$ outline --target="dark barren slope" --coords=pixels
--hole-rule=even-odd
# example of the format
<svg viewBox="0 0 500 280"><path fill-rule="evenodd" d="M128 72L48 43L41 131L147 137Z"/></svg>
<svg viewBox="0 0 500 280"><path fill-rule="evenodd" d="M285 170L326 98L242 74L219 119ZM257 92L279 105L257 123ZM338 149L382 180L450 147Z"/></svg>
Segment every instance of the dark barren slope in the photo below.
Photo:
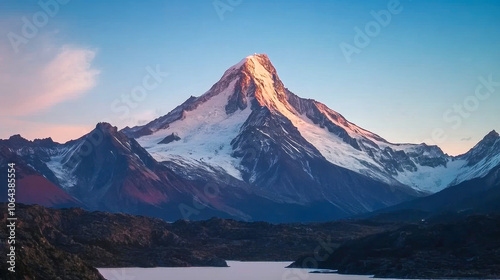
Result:
<svg viewBox="0 0 500 280"><path fill-rule="evenodd" d="M18 261L22 273L48 279L55 279L56 274L64 279L85 279L80 277L93 273L93 267L124 267L133 266L137 267L172 266L226 266L225 261L206 251L194 249L186 239L180 237L171 231L168 223L158 219L120 214L112 214L101 212L88 212L78 208L56 210L36 205L32 206L18 205L17 214L18 221L17 236L17 243L23 245L17 247ZM74 271L75 267L80 268L80 273L74 273L79 277L61 276L65 271ZM1 234L2 242L1 250L5 250L6 231L2 228ZM2 215L2 224L6 224L6 215ZM88 277L87 279L101 279L96 277ZM7 264L1 263L2 269ZM59 260L67 260L60 264ZM1 207L5 209L5 203Z"/></svg>
<svg viewBox="0 0 500 280"><path fill-rule="evenodd" d="M482 215L470 216L464 219L456 216L452 218L442 216L436 217L436 223L432 221L424 223L404 226L397 230L386 232L347 242L334 251L325 262L319 262L318 268L324 268L335 269L344 274L353 274L374 275L378 277L405 278L481 278L498 279L500 275L500 215ZM302 267L306 257L302 257L291 265L291 267ZM443 219L456 220L449 222L442 222Z"/></svg>
<svg viewBox="0 0 500 280"><path fill-rule="evenodd" d="M500 167L495 167L486 176L466 181L429 196L404 203L365 215L364 218L373 221L402 221L409 223L399 229L347 242L332 253L327 260L318 263L317 267L335 269L344 274L365 274L380 277L413 278L500 278ZM292 267L310 266L306 260L307 255L292 263Z"/></svg>
<svg viewBox="0 0 500 280"><path fill-rule="evenodd" d="M17 234L17 242L23 246L17 247L17 265L18 273L14 276L5 272L7 263L0 263L1 279L103 279L93 267L215 266L226 266L224 259L245 260L293 260L319 246L323 253L336 247L348 240L395 229L401 225L388 223L354 222L339 222L304 224L285 224L275 225L264 222L242 222L214 218L206 221L178 221L174 223L168 223L159 219L121 214L113 214L102 212L89 212L78 208L64 209L53 209L35 205L28 206L20 204L17 210L18 223ZM3 226L0 235L0 254L5 255L7 231ZM6 216L2 215L0 223L6 224ZM5 210L6 204L0 204Z"/></svg>
<svg viewBox="0 0 500 280"><path fill-rule="evenodd" d="M402 210L409 210L426 212L431 215L442 212L465 212L479 214L496 213L500 213L500 166L492 169L486 176L465 181L459 184L447 188L439 192L429 196L413 200L390 207L365 215L367 217L378 215L381 213L400 212Z"/></svg>
<svg viewBox="0 0 500 280"><path fill-rule="evenodd" d="M62 209L53 209L35 205L28 206L20 204L17 210L18 223L17 242L23 246L17 246L17 275L6 273L7 263L0 263L1 279L103 279L94 267L216 266L225 267L226 259L250 261L281 261L299 259L291 266L302 267L307 256L321 256L322 260L315 258L318 264L315 268L338 269L340 273L375 275L379 277L418 278L464 277L483 278L498 278L500 270L500 215L481 215L467 216L463 213L440 214L423 222L390 222L391 217L398 219L399 215L387 216L382 219L301 224L272 224L264 222L242 222L215 218L205 221L180 221L169 223L156 218L99 212L89 212L78 208ZM7 233L4 226L0 232L0 254L5 255ZM6 224L6 215L0 217L2 223ZM0 204L5 210L6 204Z"/></svg>

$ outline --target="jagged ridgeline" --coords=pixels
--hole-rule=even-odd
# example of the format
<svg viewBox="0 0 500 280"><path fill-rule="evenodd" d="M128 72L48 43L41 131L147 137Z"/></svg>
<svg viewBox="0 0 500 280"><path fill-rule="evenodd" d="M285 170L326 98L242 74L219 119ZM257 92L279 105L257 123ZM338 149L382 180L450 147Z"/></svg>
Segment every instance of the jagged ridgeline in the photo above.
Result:
<svg viewBox="0 0 500 280"><path fill-rule="evenodd" d="M22 202L57 207L75 205L91 209L153 216L169 220L217 217L282 222L331 220L372 211L431 194L471 179L483 177L500 164L500 137L494 130L466 154L455 157L445 154L439 147L422 144L397 144L388 142L382 137L346 120L342 115L316 100L301 98L286 88L266 54L257 54L248 57L228 69L217 83L199 97L191 97L166 115L141 126L119 130L107 123L99 123L94 130L78 139L63 144L55 143L49 139L28 141L19 136L0 141L0 160L4 165L9 159L18 162L20 170L19 197Z"/></svg>

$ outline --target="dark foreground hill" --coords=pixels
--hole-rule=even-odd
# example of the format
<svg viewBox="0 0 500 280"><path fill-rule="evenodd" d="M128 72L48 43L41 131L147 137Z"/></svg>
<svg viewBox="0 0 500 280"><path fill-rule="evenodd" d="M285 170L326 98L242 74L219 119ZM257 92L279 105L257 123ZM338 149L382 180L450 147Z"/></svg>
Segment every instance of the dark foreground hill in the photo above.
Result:
<svg viewBox="0 0 500 280"><path fill-rule="evenodd" d="M326 258L313 262L305 255L293 263L291 267L312 267L336 269L341 273L375 275L379 277L414 278L500 278L500 168L495 167L486 176L469 180L443 190L435 194L407 202L365 215L361 218L379 222L397 221L409 223L399 229L347 242L336 250Z"/></svg>
<svg viewBox="0 0 500 280"><path fill-rule="evenodd" d="M261 261L282 261L298 259L293 266L315 263L315 268L338 269L340 273L357 274L372 274L382 277L419 278L460 277L491 278L499 277L500 265L500 215L487 215L441 214L423 222L391 222L390 215L380 219L301 224L272 224L264 222L242 222L215 218L205 221L180 221L170 223L154 218L102 212L89 212L78 208L56 209L33 205L29 206L20 204L17 209L18 225L16 232L17 247L16 274L8 273L6 262L0 263L1 279L104 279L94 267L118 267L227 266L224 260ZM4 226L0 232L0 254L6 255L7 232ZM314 262L304 262L309 253ZM2 223L6 224L6 214L0 217ZM6 204L0 204L5 210Z"/></svg>
<svg viewBox="0 0 500 280"><path fill-rule="evenodd" d="M334 251L326 260L317 262L317 268L335 269L344 274L376 275L374 277L411 278L483 278L498 279L500 275L500 215L479 215L469 216L465 218L454 215L449 216L441 215L433 220L416 224L404 226L396 230L382 233L347 242ZM304 256L291 265L291 267L308 267L311 262L307 260L308 256ZM441 222L448 219L450 222Z"/></svg>
<svg viewBox="0 0 500 280"><path fill-rule="evenodd" d="M18 219L16 233L16 274L7 272L7 263L2 262L0 266L2 273L0 279L45 279L49 280L60 279L68 280L77 279L104 279L94 267L122 267L185 266L226 266L225 261L208 252L193 249L186 240L173 233L167 229L168 224L162 220L121 214L112 214L101 212L88 212L78 208L57 210L35 205L29 206L19 205L16 214ZM1 255L6 256L6 247L7 233L3 226L0 232L1 245L0 250ZM2 225L6 224L7 213L0 217ZM1 203L2 209L6 210L6 205Z"/></svg>
<svg viewBox="0 0 500 280"><path fill-rule="evenodd" d="M398 228L400 224L361 222L339 222L304 224L272 224L264 222L242 222L214 218L206 221L180 221L170 223L154 218L102 212L89 212L78 208L62 209L55 209L34 205L30 206L19 204L16 213L18 220L16 234L16 274L7 273L7 262L0 263L1 279L62 279L66 280L79 279L104 279L94 267L147 267L226 266L225 259L240 260L282 261L295 259L308 252L309 248L319 248L323 253L337 247L344 241ZM0 254L5 256L7 252L7 234L6 227L2 227L0 234ZM1 224L6 224L6 213L0 217ZM7 204L0 204L4 213Z"/></svg>

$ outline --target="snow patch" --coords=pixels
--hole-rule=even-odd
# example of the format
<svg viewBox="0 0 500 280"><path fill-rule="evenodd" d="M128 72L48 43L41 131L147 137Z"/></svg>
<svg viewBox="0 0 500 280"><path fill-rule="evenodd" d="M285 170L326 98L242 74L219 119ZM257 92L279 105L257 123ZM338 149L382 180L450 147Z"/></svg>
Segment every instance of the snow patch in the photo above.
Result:
<svg viewBox="0 0 500 280"><path fill-rule="evenodd" d="M46 162L47 167L52 171L59 181L61 187L66 190L70 189L77 185L77 179L72 172L72 170L67 169L64 165L65 157L69 151L67 150L63 150L58 155L50 157L50 161Z"/></svg>

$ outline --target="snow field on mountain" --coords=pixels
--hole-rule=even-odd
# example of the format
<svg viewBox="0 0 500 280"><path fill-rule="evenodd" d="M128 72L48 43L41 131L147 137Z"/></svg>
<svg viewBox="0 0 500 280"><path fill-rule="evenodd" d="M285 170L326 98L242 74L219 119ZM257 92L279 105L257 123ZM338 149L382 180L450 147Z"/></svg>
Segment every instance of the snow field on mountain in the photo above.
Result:
<svg viewBox="0 0 500 280"><path fill-rule="evenodd" d="M195 110L186 112L183 119L171 123L168 128L157 131L151 135L141 137L137 140L157 161L164 161L185 159L193 163L206 164L224 169L227 173L236 178L241 179L241 172L235 167L239 165L239 159L231 157L232 149L230 143L238 134L241 126L252 112L249 107L242 111L238 110L230 115L226 115L225 108L229 97L233 92L236 81L232 81L224 91L202 104ZM157 144L172 133L176 133L181 139L167 144Z"/></svg>
<svg viewBox="0 0 500 280"><path fill-rule="evenodd" d="M251 104L253 98L273 112L284 116L298 129L303 138L314 146L326 160L334 164L386 183L393 185L403 184L421 191L433 193L465 180L486 175L489 170L500 163L500 156L493 160L485 160L473 166L468 166L466 161L442 154L440 149L430 149L426 146L414 144L395 144L387 142L381 137L351 123L338 113L330 109L326 105L311 100L325 118L344 129L350 137L357 140L361 147L361 151L348 144L339 136L315 124L304 114L299 114L287 100L283 98L284 92L278 92L273 80L273 75L261 63L262 57L258 55L247 57L226 71L220 81L230 84L220 93L208 92L213 96L192 111L185 111L182 119L170 123L168 128L157 131L152 134L136 139L158 161L185 161L188 165L219 167L240 180L240 160L231 156L233 152L230 143L238 134L251 112L250 105L244 110L227 115L225 110L229 97L235 93L235 84L239 82L239 77L231 81L226 80L238 71L246 71L256 83L255 97L248 97L247 104ZM385 169L380 160L391 160L383 152L387 147L395 151L403 151L407 154L418 154L425 157L439 160L442 156L447 162L446 167L441 165L434 167L420 165L414 158L410 158L418 169L414 171L405 170L394 175ZM284 150L294 159L299 144L284 138ZM158 144L163 138L175 132L182 139L168 144Z"/></svg>

